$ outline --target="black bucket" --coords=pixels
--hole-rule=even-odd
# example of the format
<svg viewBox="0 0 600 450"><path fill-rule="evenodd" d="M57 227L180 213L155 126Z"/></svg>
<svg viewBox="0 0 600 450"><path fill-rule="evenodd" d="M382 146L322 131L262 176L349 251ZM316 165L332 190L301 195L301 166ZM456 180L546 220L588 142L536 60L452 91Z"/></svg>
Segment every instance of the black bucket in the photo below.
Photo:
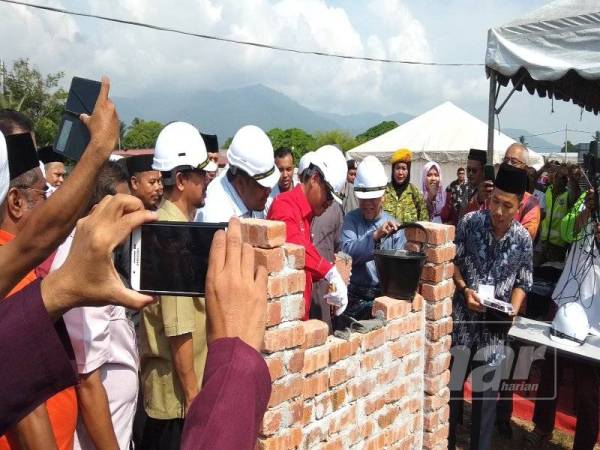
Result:
<svg viewBox="0 0 600 450"><path fill-rule="evenodd" d="M383 295L393 298L400 299L406 299L412 301L417 290L421 275L422 269L426 259L425 253L402 250L388 250L376 249L374 252L374 258ZM412 227L422 229L427 235L427 231L422 225L414 223L401 225L399 229L409 228Z"/></svg>

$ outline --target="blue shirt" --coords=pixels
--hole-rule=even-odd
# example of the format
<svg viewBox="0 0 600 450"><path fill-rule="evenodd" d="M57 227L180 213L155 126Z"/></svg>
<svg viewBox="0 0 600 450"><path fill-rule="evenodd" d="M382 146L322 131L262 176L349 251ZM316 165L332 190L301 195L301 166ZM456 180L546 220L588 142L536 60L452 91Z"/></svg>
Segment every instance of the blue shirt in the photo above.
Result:
<svg viewBox="0 0 600 450"><path fill-rule="evenodd" d="M392 216L383 211L378 218L372 221L367 221L363 216L360 209L355 209L347 214L344 219L341 238L342 246L342 251L346 253L352 257L352 272L350 280L350 284L356 287L365 288L374 288L379 286L379 281L374 259L373 254L375 247L373 236L374 232L383 225L386 221L395 221ZM403 229L392 236L381 241L381 248L386 250L401 249L406 241Z"/></svg>

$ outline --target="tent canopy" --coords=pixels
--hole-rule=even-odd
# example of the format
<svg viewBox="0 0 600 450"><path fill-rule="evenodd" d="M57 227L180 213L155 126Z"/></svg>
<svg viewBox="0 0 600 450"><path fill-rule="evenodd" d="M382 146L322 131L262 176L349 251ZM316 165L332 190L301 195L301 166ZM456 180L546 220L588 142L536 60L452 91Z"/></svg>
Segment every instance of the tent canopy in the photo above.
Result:
<svg viewBox="0 0 600 450"><path fill-rule="evenodd" d="M499 83L505 87L510 80L518 91L524 86L530 94L570 101L598 115L600 108L600 2L596 0L558 0L542 7L531 13L501 27L489 29L486 56L486 70L495 72Z"/></svg>
<svg viewBox="0 0 600 450"><path fill-rule="evenodd" d="M487 145L487 137L488 127L485 123L448 101L397 127L380 136L358 146L348 152L354 159L361 161L367 155L374 155L385 165L389 165L389 160L393 152L400 148L409 148L413 153L413 159L411 179L419 188L421 175L419 169L428 161L436 161L441 165L445 184L455 177L457 167L465 166L468 153L471 148L485 149ZM503 133L496 131L494 134L495 164L499 164L502 160L506 149L516 141ZM535 152L529 150L529 165L544 162L542 156Z"/></svg>

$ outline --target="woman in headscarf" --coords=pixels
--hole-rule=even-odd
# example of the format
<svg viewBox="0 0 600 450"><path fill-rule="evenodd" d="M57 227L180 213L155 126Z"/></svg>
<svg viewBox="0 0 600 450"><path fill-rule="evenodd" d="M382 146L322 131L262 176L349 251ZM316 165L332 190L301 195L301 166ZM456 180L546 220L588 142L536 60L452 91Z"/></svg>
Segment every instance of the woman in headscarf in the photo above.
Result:
<svg viewBox="0 0 600 450"><path fill-rule="evenodd" d="M419 221L429 221L429 214L422 194L417 187L410 183L410 172L412 157L412 153L407 149L398 149L392 156L390 162L392 167L391 182L386 188L383 209L395 218L399 225Z"/></svg>
<svg viewBox="0 0 600 450"><path fill-rule="evenodd" d="M430 161L423 167L422 174L422 191L428 211L430 221L438 223L443 223L440 215L446 201L446 193L442 183L441 169L438 163Z"/></svg>

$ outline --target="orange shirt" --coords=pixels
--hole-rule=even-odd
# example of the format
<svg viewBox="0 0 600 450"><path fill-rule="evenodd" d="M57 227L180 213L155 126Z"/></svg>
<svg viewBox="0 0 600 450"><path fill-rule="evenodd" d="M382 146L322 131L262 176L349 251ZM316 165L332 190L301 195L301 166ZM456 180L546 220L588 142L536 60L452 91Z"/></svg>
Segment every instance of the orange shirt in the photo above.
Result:
<svg viewBox="0 0 600 450"><path fill-rule="evenodd" d="M58 393L46 401L46 407L57 445L59 450L72 450L73 446L73 442L77 421L77 401L75 389L73 386ZM34 271L30 271L12 290L8 296L20 291L37 278ZM0 450L15 450L21 448L16 441L1 435L0 440ZM3 230L0 230L0 246L5 244L14 239L13 235Z"/></svg>

